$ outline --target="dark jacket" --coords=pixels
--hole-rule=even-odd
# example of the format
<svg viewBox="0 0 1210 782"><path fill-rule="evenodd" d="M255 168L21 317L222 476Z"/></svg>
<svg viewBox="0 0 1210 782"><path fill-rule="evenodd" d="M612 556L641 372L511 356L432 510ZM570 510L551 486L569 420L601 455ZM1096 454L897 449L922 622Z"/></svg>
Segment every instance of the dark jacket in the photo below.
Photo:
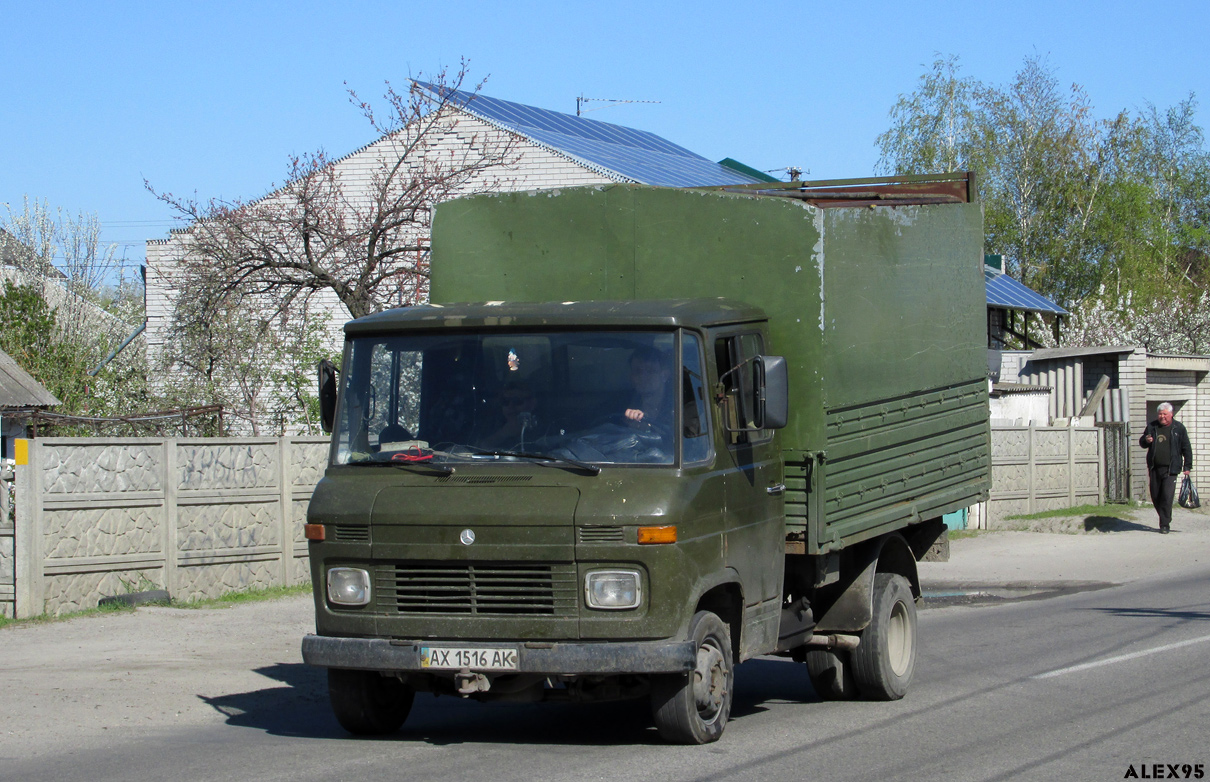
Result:
<svg viewBox="0 0 1210 782"><path fill-rule="evenodd" d="M1192 470L1193 459L1191 445L1185 427L1180 422L1173 419L1172 425L1170 475L1177 475L1187 470ZM1149 471L1153 466L1154 441L1150 443L1146 442L1146 437L1150 435L1154 438L1155 432L1160 427L1158 420L1149 423L1140 439L1139 445L1147 450L1147 464Z"/></svg>

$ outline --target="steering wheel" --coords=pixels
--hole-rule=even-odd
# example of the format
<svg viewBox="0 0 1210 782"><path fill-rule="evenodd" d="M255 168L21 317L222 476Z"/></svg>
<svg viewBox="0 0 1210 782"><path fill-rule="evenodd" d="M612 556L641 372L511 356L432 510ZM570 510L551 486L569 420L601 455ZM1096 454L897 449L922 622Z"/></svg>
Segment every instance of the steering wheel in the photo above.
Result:
<svg viewBox="0 0 1210 782"><path fill-rule="evenodd" d="M603 425L608 424L624 427L632 431L641 438L653 438L665 439L671 436L672 432L671 426L666 424L653 422L649 420L636 421L627 417L622 413L610 413L596 419L590 426L590 430Z"/></svg>

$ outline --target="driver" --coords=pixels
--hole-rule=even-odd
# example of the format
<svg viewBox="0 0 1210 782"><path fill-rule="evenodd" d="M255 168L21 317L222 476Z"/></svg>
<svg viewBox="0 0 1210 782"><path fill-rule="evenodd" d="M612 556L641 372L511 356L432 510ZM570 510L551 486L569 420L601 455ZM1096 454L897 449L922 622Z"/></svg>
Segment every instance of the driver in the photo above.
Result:
<svg viewBox="0 0 1210 782"><path fill-rule="evenodd" d="M635 393L623 415L631 422L659 426L670 429L673 423L673 402L674 386L670 364L663 354L654 348L644 347L635 350L630 359L630 378Z"/></svg>

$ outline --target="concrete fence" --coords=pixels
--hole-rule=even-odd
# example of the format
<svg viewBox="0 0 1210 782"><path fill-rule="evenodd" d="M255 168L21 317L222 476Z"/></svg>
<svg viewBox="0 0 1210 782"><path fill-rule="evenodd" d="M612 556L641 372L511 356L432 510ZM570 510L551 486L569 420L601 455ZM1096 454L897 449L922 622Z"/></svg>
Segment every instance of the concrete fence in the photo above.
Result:
<svg viewBox="0 0 1210 782"><path fill-rule="evenodd" d="M310 576L302 528L310 495L326 466L327 439L304 438L174 439L148 438L48 438L26 441L29 463L16 466L16 517L0 515L0 615L23 617L94 607L102 597L163 588L177 600L212 597L237 589L306 583ZM1103 449L1098 428L992 426L992 487L990 501L971 516L971 527L992 529L1007 516L1102 502L1103 493Z"/></svg>
<svg viewBox="0 0 1210 782"><path fill-rule="evenodd" d="M0 614L23 617L94 607L102 597L163 588L179 600L212 597L237 589L304 583L309 579L306 545L302 529L309 498L325 467L327 438L297 438L180 439L170 438L44 438L27 441L27 463L16 466L16 515L10 530L0 522Z"/></svg>
<svg viewBox="0 0 1210 782"><path fill-rule="evenodd" d="M993 426L991 434L992 456L992 485L983 526L993 528L1007 516L1061 509L1086 504L1101 504L1104 496L1104 464L1102 434L1097 427Z"/></svg>

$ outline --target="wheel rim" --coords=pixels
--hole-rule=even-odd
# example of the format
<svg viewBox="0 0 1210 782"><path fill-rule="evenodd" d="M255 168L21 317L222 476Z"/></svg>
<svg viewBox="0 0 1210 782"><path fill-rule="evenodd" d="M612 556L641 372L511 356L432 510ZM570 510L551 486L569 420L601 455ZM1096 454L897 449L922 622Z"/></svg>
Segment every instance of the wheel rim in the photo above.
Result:
<svg viewBox="0 0 1210 782"><path fill-rule="evenodd" d="M707 638L698 650L696 667L694 673L694 696L699 717L706 723L711 723L719 717L727 697L728 687L724 656L715 639Z"/></svg>
<svg viewBox="0 0 1210 782"><path fill-rule="evenodd" d="M912 648L911 629L907 605L901 600L897 600L892 607L887 625L887 657L891 668L897 677L905 675L910 665Z"/></svg>

